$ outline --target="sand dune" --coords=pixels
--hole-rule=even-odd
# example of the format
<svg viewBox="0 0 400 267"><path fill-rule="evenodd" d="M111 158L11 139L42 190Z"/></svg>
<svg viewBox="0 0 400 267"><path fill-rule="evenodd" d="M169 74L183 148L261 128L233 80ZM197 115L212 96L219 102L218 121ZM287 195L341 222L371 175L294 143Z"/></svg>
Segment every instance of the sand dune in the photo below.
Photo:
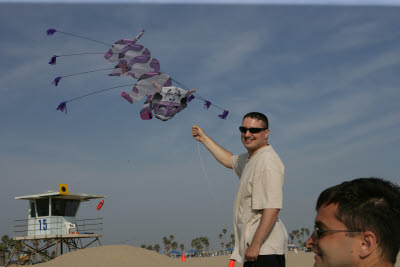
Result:
<svg viewBox="0 0 400 267"><path fill-rule="evenodd" d="M65 254L49 262L43 263L35 266L42 267L120 267L124 266L135 267L177 267L181 266L190 267L227 267L229 262L229 256L221 256L202 258L186 258L186 262L182 262L180 258L175 259L144 249L136 247L124 245L110 245L112 246L93 247ZM286 255L286 267L312 267L314 262L314 253L309 253L299 252L298 254L291 252ZM400 255L399 255L397 264L394 267L400 267L399 261ZM235 267L241 267L243 264L236 264Z"/></svg>

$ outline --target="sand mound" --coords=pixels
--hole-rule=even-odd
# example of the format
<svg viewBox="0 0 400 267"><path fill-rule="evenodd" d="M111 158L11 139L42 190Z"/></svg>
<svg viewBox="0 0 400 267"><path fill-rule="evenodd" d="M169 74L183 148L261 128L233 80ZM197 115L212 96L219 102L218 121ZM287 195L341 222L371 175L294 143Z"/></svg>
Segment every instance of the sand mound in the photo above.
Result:
<svg viewBox="0 0 400 267"><path fill-rule="evenodd" d="M228 266L229 260L229 256L220 256L204 258L186 258L186 262L182 262L180 257L175 259L144 249L136 247L124 245L113 245L109 246L95 247L80 250L62 255L51 261L34 266L43 267L123 267L184 267L224 267ZM311 267L314 263L314 253L307 253L301 252L297 253L289 252L286 256L286 267ZM400 253L399 255L395 267L400 267ZM240 267L243 265L238 263L234 267Z"/></svg>
<svg viewBox="0 0 400 267"><path fill-rule="evenodd" d="M145 267L161 267L184 266L188 267L213 266L227 266L230 257L226 256L207 258L187 258L186 262L182 262L181 258L171 258L146 249L124 245L110 245L112 246L93 247L72 252L62 255L51 261L37 265L39 267L89 267L104 267L113 266L117 267L122 266Z"/></svg>

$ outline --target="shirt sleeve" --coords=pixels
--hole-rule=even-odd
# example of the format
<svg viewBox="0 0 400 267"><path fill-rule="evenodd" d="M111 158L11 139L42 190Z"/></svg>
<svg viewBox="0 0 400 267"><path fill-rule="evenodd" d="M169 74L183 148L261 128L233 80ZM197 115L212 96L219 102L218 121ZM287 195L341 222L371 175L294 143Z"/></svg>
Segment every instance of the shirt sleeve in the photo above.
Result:
<svg viewBox="0 0 400 267"><path fill-rule="evenodd" d="M263 209L270 208L282 209L283 205L282 194L283 178L283 173L276 170L265 169L261 171L255 176L253 180L252 191L252 209L257 210Z"/></svg>
<svg viewBox="0 0 400 267"><path fill-rule="evenodd" d="M237 155L233 155L230 160L231 164L232 167L238 177L240 178L241 174L242 171L240 170L239 165L239 156Z"/></svg>

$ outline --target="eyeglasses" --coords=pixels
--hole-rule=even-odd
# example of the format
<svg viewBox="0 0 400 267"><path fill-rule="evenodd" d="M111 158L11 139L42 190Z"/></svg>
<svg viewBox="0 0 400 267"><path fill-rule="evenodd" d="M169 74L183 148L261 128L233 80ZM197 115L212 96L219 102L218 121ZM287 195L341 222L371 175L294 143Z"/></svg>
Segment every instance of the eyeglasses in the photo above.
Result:
<svg viewBox="0 0 400 267"><path fill-rule="evenodd" d="M258 133L264 130L269 129L267 128L247 128L243 126L240 126L239 129L241 133L246 133L248 131L252 134Z"/></svg>
<svg viewBox="0 0 400 267"><path fill-rule="evenodd" d="M314 226L313 234L316 239L318 239L322 238L325 233L330 232L359 232L361 231L347 230L324 230Z"/></svg>

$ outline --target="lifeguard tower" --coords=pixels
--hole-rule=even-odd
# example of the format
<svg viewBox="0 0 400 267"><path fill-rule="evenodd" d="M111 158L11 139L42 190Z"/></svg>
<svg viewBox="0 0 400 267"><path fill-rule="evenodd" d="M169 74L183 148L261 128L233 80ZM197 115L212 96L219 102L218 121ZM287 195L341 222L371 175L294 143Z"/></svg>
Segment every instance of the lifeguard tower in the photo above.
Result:
<svg viewBox="0 0 400 267"><path fill-rule="evenodd" d="M44 261L50 260L64 253L64 244L69 251L86 248L97 241L101 247L100 237L102 237L102 229L103 227L102 218L88 219L76 219L76 215L82 202L88 201L94 199L104 198L104 196L68 192L68 186L64 184L59 184L59 191L47 191L46 193L16 197L15 199L29 200L28 219L19 220L15 220L14 227L14 235L13 239L17 243L5 265L8 266L13 258L14 254L24 251L23 256L13 262L17 264L26 262L30 260L32 256L37 255ZM49 256L48 249L55 247L53 252ZM45 243L40 246L41 242Z"/></svg>

